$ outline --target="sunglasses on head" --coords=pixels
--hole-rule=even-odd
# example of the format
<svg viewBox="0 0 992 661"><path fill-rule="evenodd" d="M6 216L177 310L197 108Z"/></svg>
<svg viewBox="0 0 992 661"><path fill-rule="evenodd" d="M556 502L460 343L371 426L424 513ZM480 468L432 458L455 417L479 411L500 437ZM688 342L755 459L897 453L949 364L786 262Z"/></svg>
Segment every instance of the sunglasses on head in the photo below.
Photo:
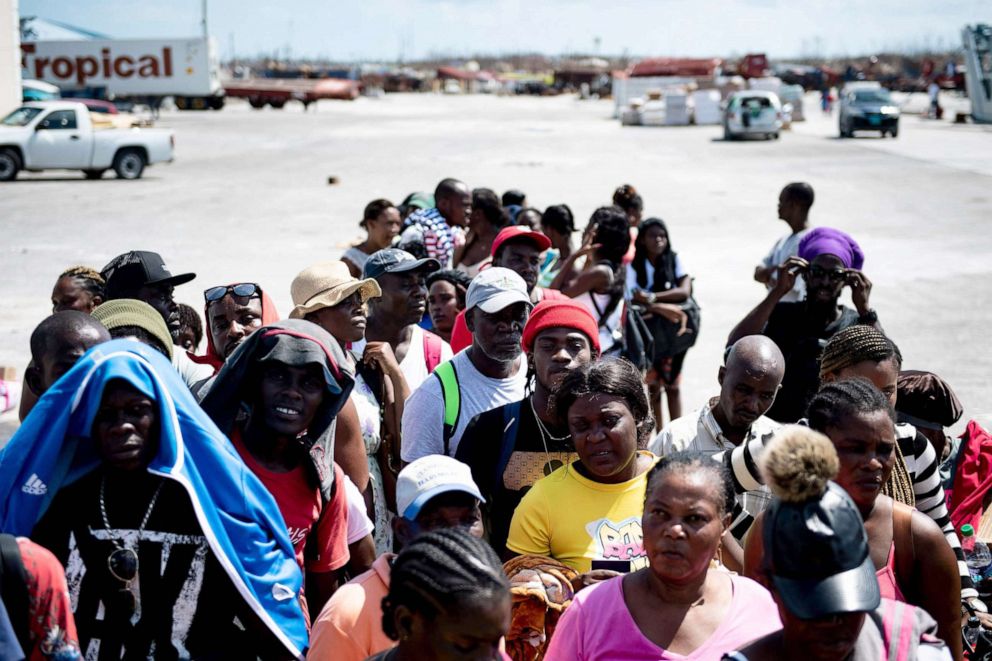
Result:
<svg viewBox="0 0 992 661"><path fill-rule="evenodd" d="M212 287L204 291L204 298L207 303L211 303L220 300L230 293L234 296L241 298L248 298L260 295L260 289L258 285L254 283L239 283L234 285Z"/></svg>

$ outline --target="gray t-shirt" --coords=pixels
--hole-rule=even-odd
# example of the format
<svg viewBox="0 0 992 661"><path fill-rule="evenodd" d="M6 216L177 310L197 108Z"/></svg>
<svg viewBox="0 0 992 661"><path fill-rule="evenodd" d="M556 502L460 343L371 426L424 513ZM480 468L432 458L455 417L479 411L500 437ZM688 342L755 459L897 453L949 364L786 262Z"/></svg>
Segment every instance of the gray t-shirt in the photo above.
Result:
<svg viewBox="0 0 992 661"><path fill-rule="evenodd" d="M522 355L518 360L516 373L505 379L490 378L479 372L468 357L468 349L454 356L451 361L455 369L459 385L460 399L460 411L457 424L449 445L449 455L454 456L464 430L476 415L513 402L523 400L527 373ZM401 457L403 461L410 462L427 455L444 453L443 431L445 406L439 379L431 375L413 392L405 404L402 422L402 438Z"/></svg>

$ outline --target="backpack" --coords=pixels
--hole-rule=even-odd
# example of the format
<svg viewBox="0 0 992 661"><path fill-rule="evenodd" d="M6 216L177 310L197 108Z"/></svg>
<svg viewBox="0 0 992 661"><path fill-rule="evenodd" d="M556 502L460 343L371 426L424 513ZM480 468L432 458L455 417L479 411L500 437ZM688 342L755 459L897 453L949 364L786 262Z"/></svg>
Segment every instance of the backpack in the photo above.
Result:
<svg viewBox="0 0 992 661"><path fill-rule="evenodd" d="M436 367L432 374L439 380L444 407L443 438L443 454L450 456L450 442L458 425L460 414L460 393L456 368L452 362L448 361Z"/></svg>
<svg viewBox="0 0 992 661"><path fill-rule="evenodd" d="M433 373L438 366L442 361L443 339L432 332L423 330L423 347L425 358L425 362L428 374Z"/></svg>
<svg viewBox="0 0 992 661"><path fill-rule="evenodd" d="M22 650L29 652L32 648L29 625L29 595L27 585L27 578L16 537L2 532L0 536L0 595Z"/></svg>

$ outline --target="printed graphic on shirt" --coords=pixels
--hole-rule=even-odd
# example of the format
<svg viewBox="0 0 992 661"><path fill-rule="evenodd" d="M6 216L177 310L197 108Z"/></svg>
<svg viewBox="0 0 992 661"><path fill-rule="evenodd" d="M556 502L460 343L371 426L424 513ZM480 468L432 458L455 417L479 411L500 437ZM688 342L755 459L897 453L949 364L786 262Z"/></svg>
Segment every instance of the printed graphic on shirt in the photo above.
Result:
<svg viewBox="0 0 992 661"><path fill-rule="evenodd" d="M506 489L514 491L526 491L536 482L562 466L568 464L577 458L578 454L566 452L538 452L514 451L511 455L503 474L503 484Z"/></svg>
<svg viewBox="0 0 992 661"><path fill-rule="evenodd" d="M186 645L194 620L203 583L209 546L205 536L132 529L91 529L87 530L89 538L80 542L74 533L70 536L68 557L65 568L75 618L80 636L80 647L85 658L160 657L189 658L191 654ZM135 580L125 583L107 572L108 559L120 546L137 551L138 568ZM170 622L172 627L162 627L162 622Z"/></svg>
<svg viewBox="0 0 992 661"><path fill-rule="evenodd" d="M585 527L596 546L596 559L615 561L626 561L630 563L630 572L648 566L648 561L643 544L643 536L640 517L630 517L619 522L614 522L605 518L590 523Z"/></svg>

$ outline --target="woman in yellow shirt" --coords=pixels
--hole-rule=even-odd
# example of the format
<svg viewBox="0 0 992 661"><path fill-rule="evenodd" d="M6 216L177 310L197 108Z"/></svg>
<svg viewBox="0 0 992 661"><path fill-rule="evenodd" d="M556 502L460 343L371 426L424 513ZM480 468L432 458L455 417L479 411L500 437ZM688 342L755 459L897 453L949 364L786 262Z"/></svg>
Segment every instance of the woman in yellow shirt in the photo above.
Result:
<svg viewBox="0 0 992 661"><path fill-rule="evenodd" d="M628 572L648 566L648 559L644 550L641 520L647 473L656 460L652 453L637 449L645 444L652 427L651 415L638 370L626 360L598 360L568 374L554 396L554 408L567 423L579 458L535 483L516 509L511 523L507 548L514 554L550 556L582 573L600 569Z"/></svg>

